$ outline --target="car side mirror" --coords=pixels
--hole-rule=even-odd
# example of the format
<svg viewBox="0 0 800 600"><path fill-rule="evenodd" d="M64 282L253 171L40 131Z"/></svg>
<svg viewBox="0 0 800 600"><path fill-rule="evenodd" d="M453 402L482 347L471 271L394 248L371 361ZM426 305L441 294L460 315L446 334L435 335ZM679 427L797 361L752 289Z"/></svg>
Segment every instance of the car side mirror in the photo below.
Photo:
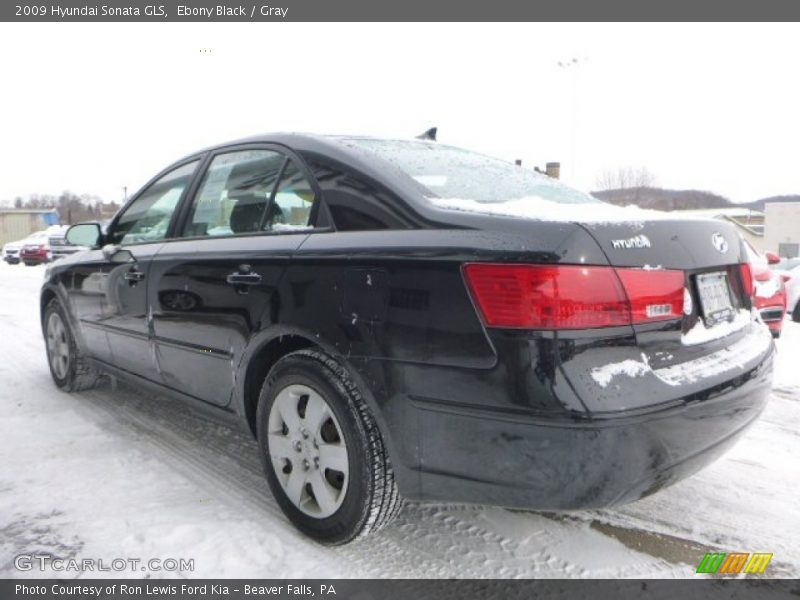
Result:
<svg viewBox="0 0 800 600"><path fill-rule="evenodd" d="M768 264L771 265L778 264L781 260L779 256L775 253L770 251L766 251L765 254Z"/></svg>
<svg viewBox="0 0 800 600"><path fill-rule="evenodd" d="M89 222L91 223L82 223L71 226L67 231L65 237L67 244L79 246L86 246L92 248L97 247L101 241L102 237L102 230L99 223Z"/></svg>
<svg viewBox="0 0 800 600"><path fill-rule="evenodd" d="M102 247L102 251L105 259L113 264L123 264L136 262L134 255L129 250L121 248L117 245L107 245Z"/></svg>

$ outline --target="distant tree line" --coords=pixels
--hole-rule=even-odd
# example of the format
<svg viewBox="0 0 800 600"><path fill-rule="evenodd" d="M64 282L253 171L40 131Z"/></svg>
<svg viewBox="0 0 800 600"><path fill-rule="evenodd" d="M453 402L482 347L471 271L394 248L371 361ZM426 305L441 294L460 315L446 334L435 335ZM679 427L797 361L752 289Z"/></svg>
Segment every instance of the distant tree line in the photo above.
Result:
<svg viewBox="0 0 800 600"><path fill-rule="evenodd" d="M651 188L657 186L657 178L645 167L619 167L621 168L605 170L597 177L595 186L598 191L639 188Z"/></svg>
<svg viewBox="0 0 800 600"><path fill-rule="evenodd" d="M591 192L595 197L610 203L622 206L635 205L644 208L660 210L675 210L721 208L735 206L728 199L713 193L699 190L673 190L650 187L633 187L607 190Z"/></svg>
<svg viewBox="0 0 800 600"><path fill-rule="evenodd" d="M794 194L765 198L745 203L733 203L727 198L711 192L699 190L674 190L660 188L654 175L645 167L621 167L616 169L605 170L596 178L594 196L609 203L623 206L634 205L644 208L664 210L706 209L735 207L763 211L766 203L787 202L800 202L800 195Z"/></svg>
<svg viewBox="0 0 800 600"><path fill-rule="evenodd" d="M115 202L104 202L101 198L87 194L79 195L66 191L59 195L33 194L26 199L17 196L12 205L16 209L35 209L40 210L55 209L58 213L61 224L67 225L85 221L101 221L114 215L121 206Z"/></svg>

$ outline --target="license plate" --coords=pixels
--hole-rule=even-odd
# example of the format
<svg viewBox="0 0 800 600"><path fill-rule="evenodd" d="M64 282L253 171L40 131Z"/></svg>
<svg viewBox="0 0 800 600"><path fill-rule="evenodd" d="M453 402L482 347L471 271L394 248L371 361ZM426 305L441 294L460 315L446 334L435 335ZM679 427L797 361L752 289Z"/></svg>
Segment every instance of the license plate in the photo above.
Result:
<svg viewBox="0 0 800 600"><path fill-rule="evenodd" d="M732 314L733 310L727 278L727 274L724 271L697 275L697 285L701 306L706 320L713 323L726 319Z"/></svg>

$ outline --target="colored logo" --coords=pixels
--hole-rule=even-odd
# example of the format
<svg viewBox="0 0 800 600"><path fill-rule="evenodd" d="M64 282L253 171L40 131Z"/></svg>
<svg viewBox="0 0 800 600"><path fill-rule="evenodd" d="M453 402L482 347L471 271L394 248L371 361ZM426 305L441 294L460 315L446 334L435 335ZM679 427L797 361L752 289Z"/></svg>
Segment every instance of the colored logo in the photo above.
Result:
<svg viewBox="0 0 800 600"><path fill-rule="evenodd" d="M770 553L706 553L699 565L696 571L697 573L712 574L738 574L743 572L747 574L763 574L774 554Z"/></svg>

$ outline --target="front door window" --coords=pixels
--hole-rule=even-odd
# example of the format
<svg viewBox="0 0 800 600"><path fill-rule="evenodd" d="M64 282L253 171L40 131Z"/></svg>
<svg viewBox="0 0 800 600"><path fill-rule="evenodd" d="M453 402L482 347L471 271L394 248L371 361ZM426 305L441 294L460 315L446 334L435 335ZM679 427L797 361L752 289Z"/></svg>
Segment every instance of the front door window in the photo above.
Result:
<svg viewBox="0 0 800 600"><path fill-rule="evenodd" d="M118 219L110 236L110 243L121 245L162 240L166 237L169 225L179 202L190 182L199 162L195 160L171 171L149 186L124 212Z"/></svg>

